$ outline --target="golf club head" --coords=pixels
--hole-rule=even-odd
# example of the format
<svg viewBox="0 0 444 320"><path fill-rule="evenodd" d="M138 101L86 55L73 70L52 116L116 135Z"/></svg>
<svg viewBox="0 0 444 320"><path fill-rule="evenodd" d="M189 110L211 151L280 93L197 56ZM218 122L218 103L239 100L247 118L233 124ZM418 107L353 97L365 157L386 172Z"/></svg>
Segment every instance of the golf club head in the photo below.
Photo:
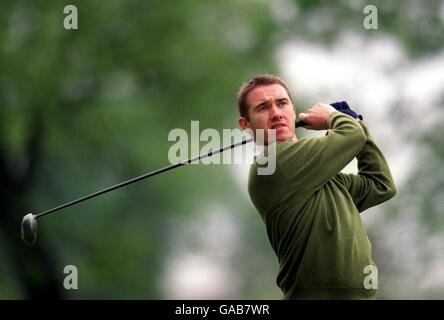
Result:
<svg viewBox="0 0 444 320"><path fill-rule="evenodd" d="M38 229L37 225L37 221L34 214L30 213L26 215L23 218L21 226L21 236L23 241L29 245L33 245L35 243L37 236Z"/></svg>

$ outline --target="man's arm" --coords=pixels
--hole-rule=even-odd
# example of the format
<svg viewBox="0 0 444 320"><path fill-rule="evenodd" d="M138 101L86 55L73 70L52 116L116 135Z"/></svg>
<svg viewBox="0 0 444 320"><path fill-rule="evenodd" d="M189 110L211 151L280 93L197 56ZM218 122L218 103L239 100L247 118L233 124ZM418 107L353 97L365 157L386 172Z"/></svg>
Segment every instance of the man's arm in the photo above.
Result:
<svg viewBox="0 0 444 320"><path fill-rule="evenodd" d="M331 107L335 111L329 113L327 118L325 114L319 116L319 122L315 112L308 118L304 116L304 121L308 122L311 129L331 129L326 136L313 138L303 139L295 144L290 142L284 142L278 145L279 156L277 160L278 171L284 174L281 177L295 192L311 194L320 188L332 178L336 176L351 160L357 156L363 147L367 140L365 133L359 122L351 117L337 111Z"/></svg>
<svg viewBox="0 0 444 320"><path fill-rule="evenodd" d="M378 148L364 123L360 122L363 129L367 137L367 141L357 156L358 164L358 174L347 174L339 173L337 176L349 191L357 208L361 212L369 208L379 204L393 197L396 193L396 187L388 165L380 149Z"/></svg>

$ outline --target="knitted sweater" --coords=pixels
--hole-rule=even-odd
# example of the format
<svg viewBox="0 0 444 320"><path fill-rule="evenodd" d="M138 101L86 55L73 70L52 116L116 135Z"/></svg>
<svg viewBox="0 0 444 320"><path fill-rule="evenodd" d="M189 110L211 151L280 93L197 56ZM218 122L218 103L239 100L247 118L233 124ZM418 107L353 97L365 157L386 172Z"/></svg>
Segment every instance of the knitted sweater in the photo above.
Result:
<svg viewBox="0 0 444 320"><path fill-rule="evenodd" d="M286 299L361 299L374 298L376 291L374 287L369 288L364 285L367 274L364 268L375 265L371 253L371 245L360 217L359 213L394 196L396 190L390 170L382 153L374 142L363 122L339 112L333 112L329 119L329 129L324 137L305 138L294 141L289 140L276 143L276 171L271 175L258 175L258 158L251 167L248 186L251 200L265 223L270 243L276 254L280 265L277 282ZM357 157L359 174L345 174L339 172L355 157ZM274 148L269 148L264 151L268 158Z"/></svg>

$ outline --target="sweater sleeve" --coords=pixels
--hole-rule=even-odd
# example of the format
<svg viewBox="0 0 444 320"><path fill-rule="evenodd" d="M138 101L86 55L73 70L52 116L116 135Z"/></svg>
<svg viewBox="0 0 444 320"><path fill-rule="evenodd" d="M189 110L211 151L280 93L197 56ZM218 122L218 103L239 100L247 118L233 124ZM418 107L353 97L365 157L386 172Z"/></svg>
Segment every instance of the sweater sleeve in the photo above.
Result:
<svg viewBox="0 0 444 320"><path fill-rule="evenodd" d="M361 125L366 135L367 139L364 146L357 156L358 164L358 174L347 174L341 173L337 176L348 190L357 208L360 212L379 204L393 197L396 193L396 187L388 165L381 151L376 145L365 124L361 121Z"/></svg>
<svg viewBox="0 0 444 320"><path fill-rule="evenodd" d="M284 142L279 144L277 150L278 154L277 161L277 166L288 186L299 192L310 193L314 192L319 189L332 178L338 174L350 161L358 155L365 143L367 138L363 129L355 119L349 116L339 112L333 112L329 119L329 125L330 129L325 136L313 138L302 139L296 143Z"/></svg>

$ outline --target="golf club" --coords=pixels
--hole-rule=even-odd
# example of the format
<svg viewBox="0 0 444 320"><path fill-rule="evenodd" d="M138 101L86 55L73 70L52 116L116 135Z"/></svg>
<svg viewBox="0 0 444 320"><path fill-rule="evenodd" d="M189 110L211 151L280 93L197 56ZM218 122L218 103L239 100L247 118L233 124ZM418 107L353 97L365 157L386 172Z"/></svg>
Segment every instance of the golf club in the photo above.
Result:
<svg viewBox="0 0 444 320"><path fill-rule="evenodd" d="M23 217L21 225L21 237L24 242L30 245L34 244L37 238L38 228L37 219L49 214L87 200L139 181L159 174L193 162L197 160L200 160L225 151L248 143L254 140L250 138L240 142L225 146L215 151L211 151L206 154L197 156L156 170L131 179L106 188L72 201L61 205L38 214L29 213ZM304 126L306 123L300 120L295 123L296 127Z"/></svg>

